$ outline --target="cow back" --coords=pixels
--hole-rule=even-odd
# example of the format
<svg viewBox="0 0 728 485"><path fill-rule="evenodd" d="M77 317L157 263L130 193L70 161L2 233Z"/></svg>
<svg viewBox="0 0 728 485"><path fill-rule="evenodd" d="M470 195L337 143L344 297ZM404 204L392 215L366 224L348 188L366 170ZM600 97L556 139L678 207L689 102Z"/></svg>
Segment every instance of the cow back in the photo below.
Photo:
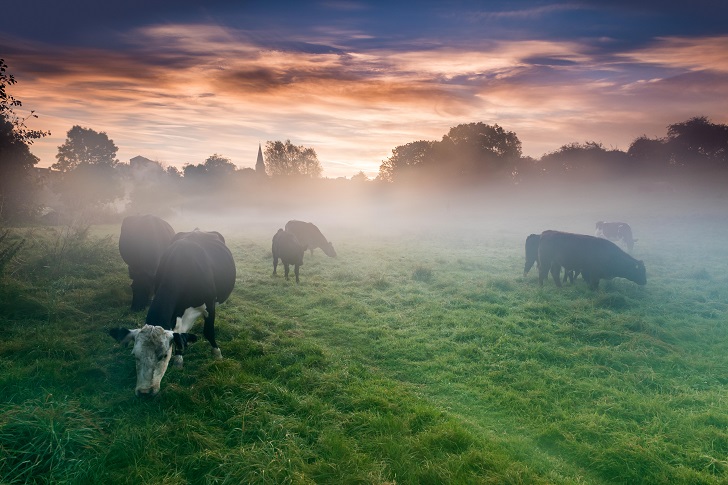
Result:
<svg viewBox="0 0 728 485"><path fill-rule="evenodd" d="M316 248L321 248L327 256L336 257L336 253L332 245L321 232L317 226L309 222L294 220L289 220L285 226L285 230L294 234L300 243L304 246L304 250L312 250Z"/></svg>
<svg viewBox="0 0 728 485"><path fill-rule="evenodd" d="M159 261L164 251L170 244L175 234L170 224L158 217L151 215L134 215L123 218L119 241L119 250L122 258L129 267L130 271L145 273L151 276L155 274Z"/></svg>
<svg viewBox="0 0 728 485"><path fill-rule="evenodd" d="M224 302L232 292L235 283L236 275L236 266L231 252L225 243L224 237L218 231L210 231L208 232L195 230L190 232L180 232L175 235L174 241L183 240L191 241L202 247L209 259L212 269L216 291L216 299L218 303Z"/></svg>

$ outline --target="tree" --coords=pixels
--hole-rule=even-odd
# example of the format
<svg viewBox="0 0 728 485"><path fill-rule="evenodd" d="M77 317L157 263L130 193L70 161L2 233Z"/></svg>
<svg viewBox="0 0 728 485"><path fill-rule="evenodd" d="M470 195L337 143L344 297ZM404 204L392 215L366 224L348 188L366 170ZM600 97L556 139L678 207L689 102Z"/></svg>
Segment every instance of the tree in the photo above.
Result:
<svg viewBox="0 0 728 485"><path fill-rule="evenodd" d="M25 118L20 118L15 112L14 108L22 106L22 102L11 95L7 93L7 87L13 85L17 82L12 74L7 73L7 65L4 60L0 58L0 119L10 123L13 127L12 132L17 141L31 145L35 139L41 138L51 134L49 131L32 130L28 129L25 123L29 117L37 118L34 111L30 111L30 115Z"/></svg>
<svg viewBox="0 0 728 485"><path fill-rule="evenodd" d="M209 175L224 177L228 176L235 172L238 168L231 161L230 159L218 154L213 154L212 156L208 157L204 163L205 171Z"/></svg>
<svg viewBox="0 0 728 485"><path fill-rule="evenodd" d="M69 213L86 218L93 218L103 213L105 205L124 195L124 188L121 182L118 171L112 166L105 164L97 164L83 163L64 175L57 183L55 188Z"/></svg>
<svg viewBox="0 0 728 485"><path fill-rule="evenodd" d="M701 168L728 168L728 125L711 123L705 116L701 117L694 117L682 123L676 123L668 126L666 142L672 158L671 163L678 166Z"/></svg>
<svg viewBox="0 0 728 485"><path fill-rule="evenodd" d="M416 176L425 176L435 162L434 153L434 148L437 142L422 140L395 147L392 151L392 155L380 165L379 174L379 179L388 182L400 182L406 179L412 179Z"/></svg>
<svg viewBox="0 0 728 485"><path fill-rule="evenodd" d="M91 129L75 125L67 133L67 138L64 144L59 147L56 157L57 162L52 165L53 168L62 172L68 172L82 164L97 165L104 165L114 168L119 162L116 156L118 149L105 132L97 132Z"/></svg>
<svg viewBox="0 0 728 485"><path fill-rule="evenodd" d="M301 176L315 178L319 178L323 170L314 149L301 146L294 146L288 139L286 142L276 141L267 141L264 154L267 161L267 171L269 175L276 176Z"/></svg>
<svg viewBox="0 0 728 485"><path fill-rule="evenodd" d="M363 171L359 171L359 172L351 177L351 181L357 183L364 183L369 181L368 177Z"/></svg>
<svg viewBox="0 0 728 485"><path fill-rule="evenodd" d="M661 138L649 138L644 135L637 138L633 141L628 149L627 154L629 157L640 170L649 174L656 175L664 172L670 168L670 164L671 156L665 139Z"/></svg>
<svg viewBox="0 0 728 485"><path fill-rule="evenodd" d="M496 124L491 126L480 122L475 123L462 124L452 128L442 139L443 148L452 172L459 176L479 179L505 175L510 176L511 166L521 158L521 143L515 133L504 129Z"/></svg>
<svg viewBox="0 0 728 485"><path fill-rule="evenodd" d="M600 143L590 141L582 144L577 142L564 145L558 150L545 155L541 158L539 165L547 174L563 176L567 179L576 179L580 180L591 179L604 176L614 176L623 175L624 171L633 166L626 153L616 149L608 150Z"/></svg>
<svg viewBox="0 0 728 485"><path fill-rule="evenodd" d="M7 88L17 82L12 75L7 73L7 64L0 58L0 216L12 219L19 218L27 218L32 215L36 208L34 179L32 172L39 159L30 152L30 146L34 140L46 136L49 132L28 129L25 123L29 117L38 118L32 110L27 118L21 118L15 113L15 108L22 106L21 101L15 98L7 92Z"/></svg>

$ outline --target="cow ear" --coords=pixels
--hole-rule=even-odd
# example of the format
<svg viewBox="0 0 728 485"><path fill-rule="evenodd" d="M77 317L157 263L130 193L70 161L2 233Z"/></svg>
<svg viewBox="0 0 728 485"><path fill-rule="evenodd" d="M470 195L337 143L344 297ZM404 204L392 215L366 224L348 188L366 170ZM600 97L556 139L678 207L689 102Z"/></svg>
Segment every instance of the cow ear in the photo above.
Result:
<svg viewBox="0 0 728 485"><path fill-rule="evenodd" d="M175 347L179 353L183 353L184 349L186 348L187 344L197 341L197 336L193 334L185 333L178 333L174 332L173 337Z"/></svg>
<svg viewBox="0 0 728 485"><path fill-rule="evenodd" d="M136 338L137 334L139 333L139 329L130 330L125 328L114 328L109 330L109 335L115 339L118 343L125 345Z"/></svg>

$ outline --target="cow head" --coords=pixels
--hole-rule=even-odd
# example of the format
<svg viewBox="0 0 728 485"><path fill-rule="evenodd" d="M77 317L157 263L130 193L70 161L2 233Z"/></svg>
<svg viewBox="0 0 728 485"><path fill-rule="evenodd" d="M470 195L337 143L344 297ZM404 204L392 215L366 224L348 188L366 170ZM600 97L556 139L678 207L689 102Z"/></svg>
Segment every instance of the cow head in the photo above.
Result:
<svg viewBox="0 0 728 485"><path fill-rule="evenodd" d="M337 255L332 243L328 240L325 245L322 246L322 249L327 256L332 257L336 257Z"/></svg>
<svg viewBox="0 0 728 485"><path fill-rule="evenodd" d="M154 396L159 392L162 378L166 371L175 348L181 354L187 344L196 341L196 335L184 333L176 333L158 326L146 325L140 329L130 329L119 328L110 330L110 335L123 344L133 341L134 345L132 352L136 360L137 381L135 390L136 396Z"/></svg>

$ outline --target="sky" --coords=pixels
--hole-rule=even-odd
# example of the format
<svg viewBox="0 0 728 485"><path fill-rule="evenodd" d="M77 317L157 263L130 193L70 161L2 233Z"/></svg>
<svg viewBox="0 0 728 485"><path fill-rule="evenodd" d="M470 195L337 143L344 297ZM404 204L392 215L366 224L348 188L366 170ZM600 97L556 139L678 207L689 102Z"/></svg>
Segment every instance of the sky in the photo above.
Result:
<svg viewBox="0 0 728 485"><path fill-rule="evenodd" d="M519 136L524 155L538 158L569 143L591 141L625 151L637 136L664 137L668 125L703 115L715 123L728 123L728 3L722 0L498 1L352 1L104 0L22 0L3 5L0 23L0 53L17 82L8 92L22 101L21 116L33 110L39 119L28 119L28 127L53 133L30 146L41 167L49 167L74 124L106 133L116 144L121 163L139 155L174 167L202 163L214 153L228 158L240 168L254 168L259 144L279 140L315 149L327 178L349 177L361 171L373 178L395 147L419 140L439 140L453 127L463 123L497 124Z"/></svg>

